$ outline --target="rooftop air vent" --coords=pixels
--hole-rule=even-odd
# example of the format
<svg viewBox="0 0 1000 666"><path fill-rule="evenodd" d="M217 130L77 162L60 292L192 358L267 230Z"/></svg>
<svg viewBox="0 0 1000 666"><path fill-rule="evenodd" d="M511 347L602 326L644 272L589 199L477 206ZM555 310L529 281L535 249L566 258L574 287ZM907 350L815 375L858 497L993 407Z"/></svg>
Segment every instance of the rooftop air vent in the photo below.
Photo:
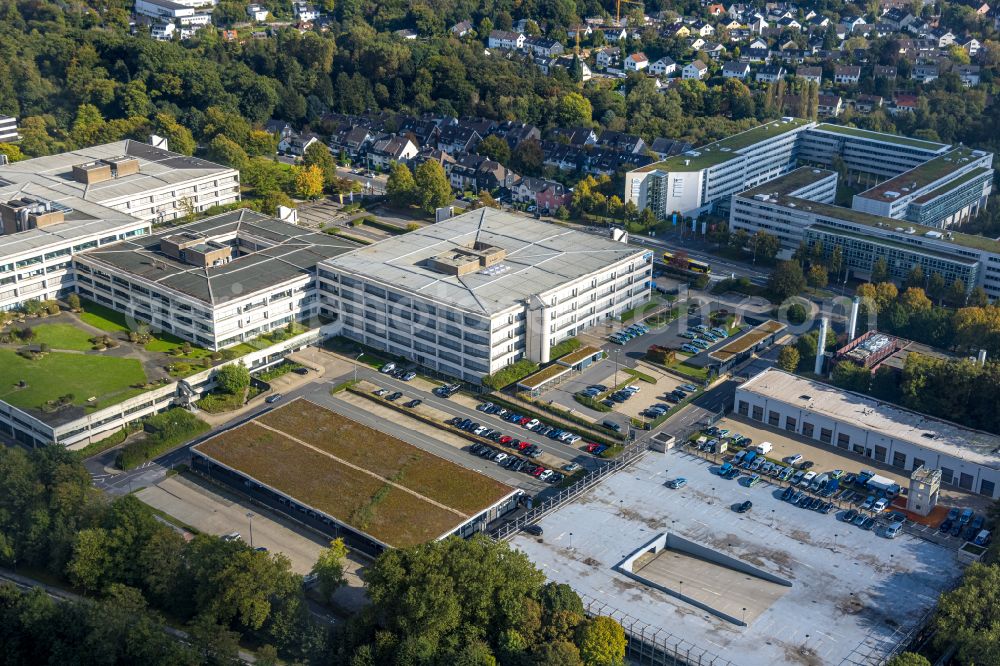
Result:
<svg viewBox="0 0 1000 666"><path fill-rule="evenodd" d="M812 399L810 395L804 394L799 396L800 399L808 401Z"/></svg>

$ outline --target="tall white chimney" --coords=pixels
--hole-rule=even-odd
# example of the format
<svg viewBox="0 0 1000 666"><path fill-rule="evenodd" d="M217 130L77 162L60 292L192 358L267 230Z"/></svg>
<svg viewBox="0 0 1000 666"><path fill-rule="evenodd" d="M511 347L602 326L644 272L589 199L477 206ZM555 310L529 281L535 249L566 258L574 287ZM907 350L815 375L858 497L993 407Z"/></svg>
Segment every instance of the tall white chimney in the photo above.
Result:
<svg viewBox="0 0 1000 666"><path fill-rule="evenodd" d="M855 338L857 322L859 311L860 297L854 297L852 304L849 320L847 340L851 341Z"/></svg>
<svg viewBox="0 0 1000 666"><path fill-rule="evenodd" d="M820 324L819 335L817 341L817 352L815 361L814 372L817 375L822 374L823 364L825 353L825 342L827 335L828 325L828 318L822 317Z"/></svg>
<svg viewBox="0 0 1000 666"><path fill-rule="evenodd" d="M978 353L978 357L977 358L979 367L983 367L985 364L987 356L987 351L984 349L980 349Z"/></svg>

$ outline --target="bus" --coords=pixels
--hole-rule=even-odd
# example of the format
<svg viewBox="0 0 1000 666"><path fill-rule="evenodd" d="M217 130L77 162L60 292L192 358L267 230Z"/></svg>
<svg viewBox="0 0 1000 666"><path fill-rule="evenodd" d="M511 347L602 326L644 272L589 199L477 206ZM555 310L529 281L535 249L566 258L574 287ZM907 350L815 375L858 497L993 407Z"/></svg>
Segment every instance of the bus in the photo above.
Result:
<svg viewBox="0 0 1000 666"><path fill-rule="evenodd" d="M668 266L696 273L707 274L711 272L711 266L706 262L686 257L675 259L675 255L670 252L663 252L663 262ZM679 261L684 261L684 265L678 265Z"/></svg>

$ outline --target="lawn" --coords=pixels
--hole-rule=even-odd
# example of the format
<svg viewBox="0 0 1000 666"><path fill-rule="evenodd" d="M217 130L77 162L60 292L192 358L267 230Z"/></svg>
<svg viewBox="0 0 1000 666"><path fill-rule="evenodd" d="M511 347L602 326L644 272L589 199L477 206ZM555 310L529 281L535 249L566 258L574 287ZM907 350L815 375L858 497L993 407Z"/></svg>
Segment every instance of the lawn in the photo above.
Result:
<svg viewBox="0 0 1000 666"><path fill-rule="evenodd" d="M125 315L105 306L85 300L81 302L84 311L80 314L80 320L87 324L109 333L128 331L130 329Z"/></svg>
<svg viewBox="0 0 1000 666"><path fill-rule="evenodd" d="M52 323L50 324L42 324L32 327L36 337L30 342L34 344L48 344L52 349L67 350L88 351L92 349L93 345L90 341L91 335L72 324Z"/></svg>
<svg viewBox="0 0 1000 666"><path fill-rule="evenodd" d="M674 361L676 362L664 366L680 374L700 381L705 381L708 377L708 369L704 367L700 367L689 364L683 361Z"/></svg>
<svg viewBox="0 0 1000 666"><path fill-rule="evenodd" d="M88 397L96 396L98 406L107 406L141 393L142 389L130 388L134 384L146 383L147 379L139 361L98 355L85 355L53 352L33 361L22 358L12 351L0 349L0 399L16 407L31 409L38 408L46 402L67 394L73 394L73 404L86 406ZM19 389L14 385L23 379L27 384L27 388Z"/></svg>

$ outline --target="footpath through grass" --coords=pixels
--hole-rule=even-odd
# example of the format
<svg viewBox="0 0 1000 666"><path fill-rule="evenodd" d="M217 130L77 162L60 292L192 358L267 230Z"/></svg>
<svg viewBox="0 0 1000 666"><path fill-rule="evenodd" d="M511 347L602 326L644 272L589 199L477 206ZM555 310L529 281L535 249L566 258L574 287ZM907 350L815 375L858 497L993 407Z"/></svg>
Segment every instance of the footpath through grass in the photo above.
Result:
<svg viewBox="0 0 1000 666"><path fill-rule="evenodd" d="M99 407L107 406L141 393L141 389L130 388L134 384L144 384L147 380L141 364L138 360L95 355L86 355L52 352L37 360L27 360L9 350L0 350L0 399L18 408L36 409L48 401L72 394L72 404L86 405L88 397L95 396ZM17 388L17 383L23 380L26 384L26 388Z"/></svg>

